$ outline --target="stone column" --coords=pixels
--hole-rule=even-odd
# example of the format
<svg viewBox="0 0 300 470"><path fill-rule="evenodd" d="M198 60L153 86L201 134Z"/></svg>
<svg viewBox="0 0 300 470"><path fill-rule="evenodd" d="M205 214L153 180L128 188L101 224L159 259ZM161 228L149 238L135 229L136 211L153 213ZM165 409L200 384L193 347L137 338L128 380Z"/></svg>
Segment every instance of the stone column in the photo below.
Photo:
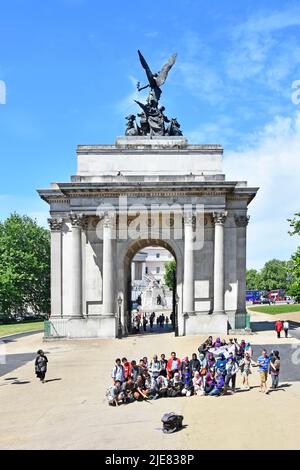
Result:
<svg viewBox="0 0 300 470"><path fill-rule="evenodd" d="M183 296L183 313L189 313L194 311L194 263L193 240L194 236L193 229L193 218L192 214L185 216L184 221L184 273Z"/></svg>
<svg viewBox="0 0 300 470"><path fill-rule="evenodd" d="M70 219L72 227L72 305L73 303L72 311L72 317L83 317L82 306L82 232L82 226L85 219L83 214L70 213Z"/></svg>
<svg viewBox="0 0 300 470"><path fill-rule="evenodd" d="M214 303L213 314L224 313L224 225L227 214L227 211L213 212L213 220L215 228L214 239Z"/></svg>
<svg viewBox="0 0 300 470"><path fill-rule="evenodd" d="M246 310L245 304L246 280L246 234L248 222L250 217L245 214L235 214L234 217L237 229L237 276L238 285L237 302L237 312L242 312L243 314Z"/></svg>
<svg viewBox="0 0 300 470"><path fill-rule="evenodd" d="M113 243L113 217L108 214L104 216L103 229L103 315L111 315L115 313L116 309L116 302L114 296L114 270Z"/></svg>
<svg viewBox="0 0 300 470"><path fill-rule="evenodd" d="M63 218L49 218L48 221L51 232L51 317L61 317L63 313L62 310L62 232Z"/></svg>

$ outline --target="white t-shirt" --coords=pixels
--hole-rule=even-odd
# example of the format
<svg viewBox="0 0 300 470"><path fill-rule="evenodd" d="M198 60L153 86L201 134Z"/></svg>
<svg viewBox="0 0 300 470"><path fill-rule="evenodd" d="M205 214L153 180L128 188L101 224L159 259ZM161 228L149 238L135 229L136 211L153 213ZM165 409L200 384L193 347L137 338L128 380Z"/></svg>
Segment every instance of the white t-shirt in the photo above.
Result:
<svg viewBox="0 0 300 470"><path fill-rule="evenodd" d="M287 321L283 322L283 329L289 329L289 323L290 322Z"/></svg>

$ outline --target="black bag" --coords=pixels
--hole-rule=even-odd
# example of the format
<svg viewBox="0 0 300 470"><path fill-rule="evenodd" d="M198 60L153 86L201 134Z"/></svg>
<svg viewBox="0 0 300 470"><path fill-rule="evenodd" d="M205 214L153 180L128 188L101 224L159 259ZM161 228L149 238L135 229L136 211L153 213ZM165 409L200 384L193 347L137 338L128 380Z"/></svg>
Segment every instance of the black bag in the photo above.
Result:
<svg viewBox="0 0 300 470"><path fill-rule="evenodd" d="M171 412L163 415L161 420L163 424L163 432L166 433L172 433L177 431L182 428L183 415L178 415L173 412Z"/></svg>

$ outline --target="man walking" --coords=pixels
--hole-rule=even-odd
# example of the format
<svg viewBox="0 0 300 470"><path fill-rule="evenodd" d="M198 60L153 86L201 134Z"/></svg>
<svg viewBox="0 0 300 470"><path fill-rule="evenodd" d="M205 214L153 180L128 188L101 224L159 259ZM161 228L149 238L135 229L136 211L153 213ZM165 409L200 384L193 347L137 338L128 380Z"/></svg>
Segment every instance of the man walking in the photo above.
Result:
<svg viewBox="0 0 300 470"><path fill-rule="evenodd" d="M267 386L268 370L269 368L270 358L267 354L267 351L263 348L261 356L258 357L257 361L258 367L259 365L260 381L261 381L260 386L260 392L263 392L268 393Z"/></svg>
<svg viewBox="0 0 300 470"><path fill-rule="evenodd" d="M289 322L286 320L284 320L283 325L283 329L285 334L285 338L288 338Z"/></svg>

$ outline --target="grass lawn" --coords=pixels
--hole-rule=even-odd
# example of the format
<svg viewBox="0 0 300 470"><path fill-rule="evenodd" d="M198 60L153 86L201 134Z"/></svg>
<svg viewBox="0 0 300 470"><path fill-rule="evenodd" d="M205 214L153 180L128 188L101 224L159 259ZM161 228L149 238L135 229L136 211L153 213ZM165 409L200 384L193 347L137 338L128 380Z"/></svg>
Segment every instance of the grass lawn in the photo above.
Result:
<svg viewBox="0 0 300 470"><path fill-rule="evenodd" d="M30 321L26 322L21 322L12 324L8 324L0 325L0 336L4 336L17 333L21 333L34 330L40 330L44 328L44 322L42 321Z"/></svg>
<svg viewBox="0 0 300 470"><path fill-rule="evenodd" d="M282 304L280 305L261 305L247 308L251 311L258 312L269 314L278 314L285 313L300 312L300 304Z"/></svg>

